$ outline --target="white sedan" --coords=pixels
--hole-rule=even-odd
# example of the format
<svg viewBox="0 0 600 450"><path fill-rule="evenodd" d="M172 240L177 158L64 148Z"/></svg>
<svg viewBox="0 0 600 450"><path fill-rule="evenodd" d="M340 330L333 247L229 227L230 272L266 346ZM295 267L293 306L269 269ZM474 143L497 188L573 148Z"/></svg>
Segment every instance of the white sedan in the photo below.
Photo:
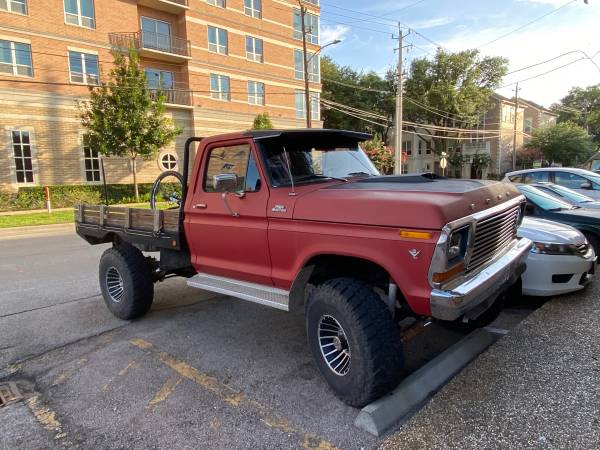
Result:
<svg viewBox="0 0 600 450"><path fill-rule="evenodd" d="M583 234L574 228L567 225L547 220L525 217L522 224L518 230L518 236L528 238L533 241L533 246L526 262L527 266L526 270L522 277L522 291L524 295L537 296L549 296L563 294L583 289L585 285L591 281L595 270L596 256L592 247L587 241Z"/></svg>

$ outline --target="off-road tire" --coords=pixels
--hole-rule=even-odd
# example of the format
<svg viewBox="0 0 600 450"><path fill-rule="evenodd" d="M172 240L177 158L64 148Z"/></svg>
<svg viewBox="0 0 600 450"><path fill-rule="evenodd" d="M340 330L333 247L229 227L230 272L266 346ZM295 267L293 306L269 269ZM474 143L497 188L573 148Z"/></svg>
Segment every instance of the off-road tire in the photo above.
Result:
<svg viewBox="0 0 600 450"><path fill-rule="evenodd" d="M308 295L306 311L306 327L309 346L319 370L337 397L352 407L362 407L392 390L399 383L403 362L402 344L399 331L387 307L371 287L362 281L350 278L336 278L320 284ZM333 317L343 329L350 356L347 372L343 375L336 374L328 364L321 349L319 335L319 328L322 318Z"/></svg>
<svg viewBox="0 0 600 450"><path fill-rule="evenodd" d="M151 267L144 257L141 251L131 245L121 244L106 250L101 257L99 267L99 278L100 286L105 303L110 311L117 317L124 320L130 320L144 315L150 308L153 302L154 290ZM121 290L119 290L118 276L121 281Z"/></svg>

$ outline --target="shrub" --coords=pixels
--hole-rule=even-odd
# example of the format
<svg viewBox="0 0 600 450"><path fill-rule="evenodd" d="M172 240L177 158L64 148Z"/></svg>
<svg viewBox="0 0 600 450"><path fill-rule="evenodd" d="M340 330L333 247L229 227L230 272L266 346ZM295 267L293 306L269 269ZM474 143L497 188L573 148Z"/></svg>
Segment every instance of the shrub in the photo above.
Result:
<svg viewBox="0 0 600 450"><path fill-rule="evenodd" d="M91 203L104 203L104 189L103 185L49 185L52 208L58 208L71 207L80 202ZM16 194L0 191L0 211L40 209L45 209L44 186L34 186L32 187L21 187ZM135 202L134 186L130 184L107 184L107 203L111 204ZM140 202L148 202L152 183L139 184Z"/></svg>
<svg viewBox="0 0 600 450"><path fill-rule="evenodd" d="M376 133L372 140L366 141L362 143L362 147L365 152L379 171L383 174L389 174L393 172L395 160L395 156L391 149L387 147L380 137Z"/></svg>

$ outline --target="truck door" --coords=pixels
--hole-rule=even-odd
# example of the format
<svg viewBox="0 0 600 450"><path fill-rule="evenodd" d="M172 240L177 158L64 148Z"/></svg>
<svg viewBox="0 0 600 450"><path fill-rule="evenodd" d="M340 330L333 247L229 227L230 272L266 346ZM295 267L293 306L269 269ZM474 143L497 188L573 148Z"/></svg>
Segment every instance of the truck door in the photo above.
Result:
<svg viewBox="0 0 600 450"><path fill-rule="evenodd" d="M196 185L193 192L192 207L186 214L188 241L194 266L197 271L205 273L268 285L272 284L270 274L270 261L268 248L266 208L269 196L268 186L261 173L252 140L236 140L225 143L216 143L207 147L203 153ZM228 193L218 192L224 179L228 183L236 183L234 189L230 184Z"/></svg>

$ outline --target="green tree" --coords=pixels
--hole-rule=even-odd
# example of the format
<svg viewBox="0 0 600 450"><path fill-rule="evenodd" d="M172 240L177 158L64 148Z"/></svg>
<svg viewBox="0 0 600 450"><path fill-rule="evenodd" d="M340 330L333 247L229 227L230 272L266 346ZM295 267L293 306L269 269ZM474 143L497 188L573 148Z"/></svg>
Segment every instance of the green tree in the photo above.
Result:
<svg viewBox="0 0 600 450"><path fill-rule="evenodd" d="M378 134L375 134L373 139L364 142L360 145L379 171L384 174L388 174L392 173L394 166L394 154L389 147L386 146L384 142Z"/></svg>
<svg viewBox="0 0 600 450"><path fill-rule="evenodd" d="M98 149L100 154L129 157L131 164L136 201L139 201L136 162L138 158L150 159L164 146L171 142L182 130L165 116L165 97L160 91L153 93L148 89L144 71L139 65L139 57L135 49L130 49L127 57L120 53L114 53L114 66L110 72L110 80L98 87L90 87L90 99L79 104L82 124L86 130L90 145Z"/></svg>
<svg viewBox="0 0 600 450"><path fill-rule="evenodd" d="M552 106L552 109L559 114L558 122L573 122L584 128L592 137L596 144L600 144L600 84L584 88L578 87L572 88L566 96L560 100L560 102Z"/></svg>
<svg viewBox="0 0 600 450"><path fill-rule="evenodd" d="M480 57L478 50L467 50L455 53L446 52L440 49L433 59L421 58L414 60L404 85L405 91L404 118L412 122L461 129L472 129L479 121L481 116L489 109L491 96L498 87L507 71L507 59L499 57ZM457 148L460 148L460 140L471 135L463 132L430 129L424 129L427 136L420 138L424 140L432 138L432 150L438 154L444 151L448 154L450 160L454 160L453 155ZM406 127L415 131L417 127Z"/></svg>
<svg viewBox="0 0 600 450"><path fill-rule="evenodd" d="M265 113L258 114L255 118L252 125L252 129L255 130L268 129L272 129L274 128L269 115L267 112L263 112Z"/></svg>
<svg viewBox="0 0 600 450"><path fill-rule="evenodd" d="M556 163L560 163L566 166L577 165L587 160L593 152L593 144L591 138L583 128L572 122L564 122L560 123L547 125L534 130L532 138L527 144L527 148L536 149L540 150L543 154L546 160Z"/></svg>
<svg viewBox="0 0 600 450"><path fill-rule="evenodd" d="M363 110L377 113L388 117L388 124L381 126L349 115L332 108L325 107L322 112L322 118L325 128L342 129L379 133L386 142L389 133L395 108L395 97L393 92L393 80L391 76L382 77L373 72L361 73L347 66L339 66L330 58L325 56L321 60L322 99L331 101Z"/></svg>

